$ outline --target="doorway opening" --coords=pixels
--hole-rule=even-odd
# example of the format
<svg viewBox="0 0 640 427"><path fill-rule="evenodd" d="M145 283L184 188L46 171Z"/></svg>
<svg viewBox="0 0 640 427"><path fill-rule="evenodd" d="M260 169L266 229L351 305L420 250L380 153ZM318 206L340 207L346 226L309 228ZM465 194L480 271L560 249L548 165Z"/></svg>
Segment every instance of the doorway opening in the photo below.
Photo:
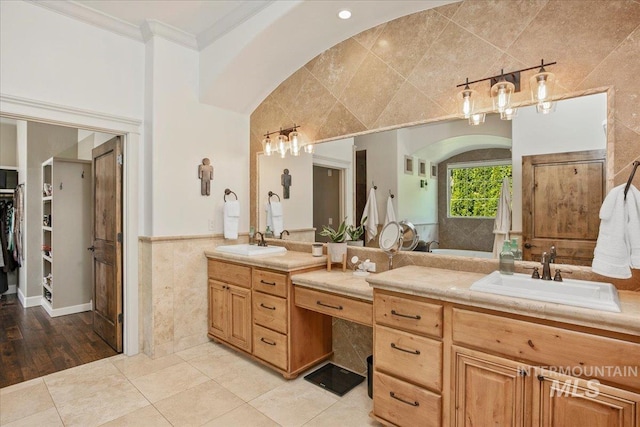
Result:
<svg viewBox="0 0 640 427"><path fill-rule="evenodd" d="M319 235L325 225L337 229L344 218L344 208L342 203L343 195L343 170L317 165L313 165L313 227L316 229L315 234L315 241L320 242L326 242L329 238Z"/></svg>

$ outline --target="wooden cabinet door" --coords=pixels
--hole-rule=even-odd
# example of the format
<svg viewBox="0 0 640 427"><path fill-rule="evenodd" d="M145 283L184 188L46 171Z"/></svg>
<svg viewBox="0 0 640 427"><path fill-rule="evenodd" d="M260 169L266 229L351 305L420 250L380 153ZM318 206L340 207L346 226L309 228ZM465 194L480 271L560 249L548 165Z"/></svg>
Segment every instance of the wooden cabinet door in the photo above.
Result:
<svg viewBox="0 0 640 427"><path fill-rule="evenodd" d="M209 302L208 325L208 332L213 335L222 339L227 339L227 322L228 316L227 303L228 297L226 284L212 280L209 280Z"/></svg>
<svg viewBox="0 0 640 427"><path fill-rule="evenodd" d="M487 427L491 426L500 427L519 427L525 425L528 398L527 393L529 377L522 371L517 363L504 359L469 350L454 347L455 380L455 426L476 427Z"/></svg>
<svg viewBox="0 0 640 427"><path fill-rule="evenodd" d="M591 264L600 224L599 211L605 196L606 150L587 151L531 156L524 156L522 162L522 204L523 226L523 260L540 261L542 252L549 252L551 246L555 246L557 252L556 263L587 265Z"/></svg>
<svg viewBox="0 0 640 427"><path fill-rule="evenodd" d="M533 426L538 427L636 427L640 424L640 395L600 384L596 381L589 381L537 369L537 383L534 392Z"/></svg>
<svg viewBox="0 0 640 427"><path fill-rule="evenodd" d="M232 344L246 351L251 352L252 337L251 336L252 325L251 312L251 290L231 285L227 285L228 297L228 322L227 341Z"/></svg>

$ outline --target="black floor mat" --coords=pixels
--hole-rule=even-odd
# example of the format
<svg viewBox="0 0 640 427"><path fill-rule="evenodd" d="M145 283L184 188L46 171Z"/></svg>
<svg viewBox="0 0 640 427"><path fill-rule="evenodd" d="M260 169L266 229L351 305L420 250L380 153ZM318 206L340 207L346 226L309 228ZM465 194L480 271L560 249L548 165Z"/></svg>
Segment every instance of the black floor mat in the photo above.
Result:
<svg viewBox="0 0 640 427"><path fill-rule="evenodd" d="M342 396L366 379L365 377L331 363L329 363L305 376L304 379L325 389L339 396Z"/></svg>

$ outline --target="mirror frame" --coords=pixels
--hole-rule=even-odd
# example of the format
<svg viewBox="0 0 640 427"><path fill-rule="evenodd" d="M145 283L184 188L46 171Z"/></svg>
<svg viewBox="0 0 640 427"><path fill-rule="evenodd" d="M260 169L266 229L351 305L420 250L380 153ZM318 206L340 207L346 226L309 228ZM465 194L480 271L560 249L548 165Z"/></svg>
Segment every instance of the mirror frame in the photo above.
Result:
<svg viewBox="0 0 640 427"><path fill-rule="evenodd" d="M607 97L607 110L606 157L606 178L605 195L614 187L614 145L615 141L614 96L614 86L602 86L578 91L566 92L553 98L553 102L601 93L606 93ZM461 120L460 116L456 114L437 117L420 121L412 122L374 129L370 129L365 131L342 135L320 140L313 141L314 144L320 144L347 138L377 133L392 130L435 123L450 120ZM256 176L250 176L250 182L254 182L256 187L255 197L250 200L250 208L254 218L250 218L250 223L258 222L259 218L260 194L259 195L260 157L264 151L256 151L255 156L256 167L255 170ZM530 100L514 104L513 107L518 108L534 105L535 103ZM490 109L485 109L477 112L480 113L489 113L494 112ZM345 214L356 215L358 213L352 212Z"/></svg>

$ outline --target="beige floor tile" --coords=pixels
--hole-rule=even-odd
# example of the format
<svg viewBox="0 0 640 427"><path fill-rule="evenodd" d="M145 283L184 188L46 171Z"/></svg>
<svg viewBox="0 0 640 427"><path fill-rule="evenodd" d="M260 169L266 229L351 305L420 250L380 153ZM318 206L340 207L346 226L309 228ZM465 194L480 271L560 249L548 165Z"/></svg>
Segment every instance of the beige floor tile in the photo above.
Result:
<svg viewBox="0 0 640 427"><path fill-rule="evenodd" d="M115 419L141 408L150 404L134 386L127 382L110 388L106 389L57 405L58 411L62 419L65 426L80 426L84 427L100 425L104 423Z"/></svg>
<svg viewBox="0 0 640 427"><path fill-rule="evenodd" d="M148 399L153 403L193 387L210 379L198 370L186 362L181 363L132 380L131 381L144 395Z"/></svg>
<svg viewBox="0 0 640 427"><path fill-rule="evenodd" d="M132 357L126 358L113 362L113 365L117 367L128 379L132 379L152 373L177 364L183 362L183 359L174 354L154 359L151 358L144 354L139 354Z"/></svg>
<svg viewBox="0 0 640 427"><path fill-rule="evenodd" d="M303 379L292 380L275 389L268 392L249 402L252 406L260 411L283 426L287 427L292 426L300 426L312 419L337 401L336 397Z"/></svg>
<svg viewBox="0 0 640 427"><path fill-rule="evenodd" d="M245 368L250 363L249 359L235 352L227 350L223 352L206 354L195 358L188 361L188 363L210 378L215 379L223 375L241 370Z"/></svg>
<svg viewBox="0 0 640 427"><path fill-rule="evenodd" d="M168 419L173 426L199 426L245 403L241 399L212 380L207 382L199 385L155 403L155 407Z"/></svg>
<svg viewBox="0 0 640 427"><path fill-rule="evenodd" d="M259 396L282 385L287 382L280 374L253 361L246 361L246 363L240 363L229 366L227 371L223 374L215 378L216 382L232 392L247 402L254 399Z"/></svg>
<svg viewBox="0 0 640 427"><path fill-rule="evenodd" d="M338 402L331 406L307 423L306 422L305 427L317 427L352 426L380 426L381 424L368 416L373 407L373 401L367 396L367 386L365 381L343 396L339 398Z"/></svg>
<svg viewBox="0 0 640 427"><path fill-rule="evenodd" d="M153 405L149 405L102 425L100 427L171 427L171 425Z"/></svg>
<svg viewBox="0 0 640 427"><path fill-rule="evenodd" d="M31 427L35 426L42 427L62 427L63 424L55 407L50 408L45 410L7 424L0 423L3 427Z"/></svg>
<svg viewBox="0 0 640 427"><path fill-rule="evenodd" d="M34 379L14 384L8 387L0 388L0 396L3 396L7 394L11 393L43 383L43 378L39 377Z"/></svg>
<svg viewBox="0 0 640 427"><path fill-rule="evenodd" d="M45 378L45 382L52 398L56 405L90 395L102 390L120 386L129 383L126 377L116 369L114 368L116 373L108 375L93 375L89 374L77 375L71 375L68 377L60 377L53 379Z"/></svg>
<svg viewBox="0 0 640 427"><path fill-rule="evenodd" d="M8 387L8 391L3 391L0 397L0 425L4 425L9 423L43 411L55 406L44 382L41 380L28 381L28 385L20 385Z"/></svg>
<svg viewBox="0 0 640 427"><path fill-rule="evenodd" d="M174 353L178 356L185 360L190 360L204 355L213 354L226 353L231 351L226 347L220 344L217 344L212 341L205 343Z"/></svg>
<svg viewBox="0 0 640 427"><path fill-rule="evenodd" d="M240 427L278 427L278 424L248 404L245 404L203 425L203 427L231 427L235 426Z"/></svg>

